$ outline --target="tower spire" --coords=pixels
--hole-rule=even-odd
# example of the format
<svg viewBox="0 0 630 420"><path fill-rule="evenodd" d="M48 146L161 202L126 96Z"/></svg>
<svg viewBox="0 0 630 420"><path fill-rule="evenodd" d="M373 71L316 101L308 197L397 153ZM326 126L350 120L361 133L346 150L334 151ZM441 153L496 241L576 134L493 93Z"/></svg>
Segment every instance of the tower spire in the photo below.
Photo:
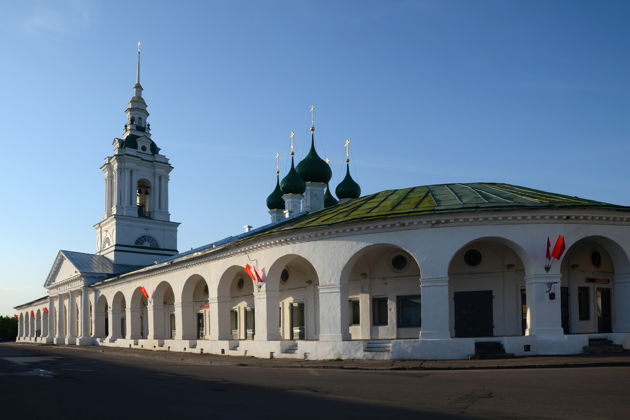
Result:
<svg viewBox="0 0 630 420"><path fill-rule="evenodd" d="M140 59L141 53L140 46L141 48L141 43L142 42L138 41L137 47L137 71L136 84L140 84Z"/></svg>

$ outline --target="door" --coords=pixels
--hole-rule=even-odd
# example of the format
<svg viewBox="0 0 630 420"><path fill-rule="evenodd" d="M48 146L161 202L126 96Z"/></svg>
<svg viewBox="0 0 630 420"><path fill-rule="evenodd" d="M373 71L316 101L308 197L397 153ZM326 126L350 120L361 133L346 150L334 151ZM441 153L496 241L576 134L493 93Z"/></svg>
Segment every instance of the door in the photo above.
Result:
<svg viewBox="0 0 630 420"><path fill-rule="evenodd" d="M291 340L297 340L304 339L305 335L304 310L304 303L296 302L291 303Z"/></svg>
<svg viewBox="0 0 630 420"><path fill-rule="evenodd" d="M524 336L527 328L527 308L526 293L526 289L521 289L520 293L521 301L521 332Z"/></svg>
<svg viewBox="0 0 630 420"><path fill-rule="evenodd" d="M597 308L597 312L598 332L603 333L612 332L612 323L611 296L611 288L596 288Z"/></svg>
<svg viewBox="0 0 630 420"><path fill-rule="evenodd" d="M197 338L202 340L205 336L205 334L204 313L197 313Z"/></svg>
<svg viewBox="0 0 630 420"><path fill-rule="evenodd" d="M564 334L569 334L569 288L564 285L561 289L561 323Z"/></svg>
<svg viewBox="0 0 630 420"><path fill-rule="evenodd" d="M255 312L254 308L247 307L246 310L245 317L246 339L251 340L253 340L255 335Z"/></svg>
<svg viewBox="0 0 630 420"><path fill-rule="evenodd" d="M454 292L455 333L455 337L488 337L493 336L493 301L492 290L480 291Z"/></svg>

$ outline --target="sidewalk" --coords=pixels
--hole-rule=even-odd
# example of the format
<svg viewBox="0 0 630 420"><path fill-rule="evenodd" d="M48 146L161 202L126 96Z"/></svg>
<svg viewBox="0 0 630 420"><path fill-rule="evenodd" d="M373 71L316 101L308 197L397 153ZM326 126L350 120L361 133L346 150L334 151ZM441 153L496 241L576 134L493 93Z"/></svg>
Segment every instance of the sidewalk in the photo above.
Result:
<svg viewBox="0 0 630 420"><path fill-rule="evenodd" d="M115 347L83 346L59 346L24 343L3 343L2 346L23 346L35 351L49 351L54 353L79 352L86 352L93 353L92 358L98 353L104 353L110 356L127 356L163 360L167 362L173 362L223 366L246 366L272 368L351 369L360 370L459 370L482 369L520 369L543 368L596 367L630 366L630 352L608 355L591 356L587 355L517 357L508 359L480 360L330 360L262 359L251 357L214 355L130 349Z"/></svg>

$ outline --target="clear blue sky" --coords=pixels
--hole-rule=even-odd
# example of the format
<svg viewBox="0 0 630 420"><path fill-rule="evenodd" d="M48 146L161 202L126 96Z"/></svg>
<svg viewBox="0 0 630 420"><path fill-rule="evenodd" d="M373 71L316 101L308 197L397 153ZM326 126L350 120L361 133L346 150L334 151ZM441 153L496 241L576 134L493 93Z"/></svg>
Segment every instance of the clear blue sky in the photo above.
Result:
<svg viewBox="0 0 630 420"><path fill-rule="evenodd" d="M59 249L95 252L95 235L92 227L103 215L103 179L99 168L125 124L123 111L132 92L137 40L143 43L142 82L149 107L153 137L174 165L170 186L171 219L180 222L179 250L186 250L242 231L243 224L259 226L269 222L264 200L274 187L274 154L279 150L286 170L290 130L296 131L298 159L306 153L310 104L316 104L317 146L320 155L332 159L333 189L343 176L343 141L352 139L352 172L366 194L386 189L437 183L486 181L505 182L630 206L630 23L630 1L437 1L296 1L42 1L1 2L0 6L0 143L5 157L2 161L0 231L0 314L13 314L12 306L45 295L42 286Z"/></svg>

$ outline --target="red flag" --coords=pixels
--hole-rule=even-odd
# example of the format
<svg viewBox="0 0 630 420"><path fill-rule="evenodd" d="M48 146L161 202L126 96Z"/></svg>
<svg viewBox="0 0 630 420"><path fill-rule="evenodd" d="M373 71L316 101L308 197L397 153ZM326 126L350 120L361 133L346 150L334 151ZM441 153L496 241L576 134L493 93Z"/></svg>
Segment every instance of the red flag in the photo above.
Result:
<svg viewBox="0 0 630 420"><path fill-rule="evenodd" d="M33 319L34 318L35 318L34 310L33 312L31 309L30 313Z"/></svg>
<svg viewBox="0 0 630 420"><path fill-rule="evenodd" d="M559 260L565 250L565 243L563 235L559 235L554 246L553 250L551 254L552 257Z"/></svg>
<svg viewBox="0 0 630 420"><path fill-rule="evenodd" d="M47 314L49 313L49 309L46 307L44 307L43 311L46 315Z"/></svg>
<svg viewBox="0 0 630 420"><path fill-rule="evenodd" d="M15 313L13 317L17 320L19 319L18 315L16 314Z"/></svg>
<svg viewBox="0 0 630 420"><path fill-rule="evenodd" d="M149 297L148 293L144 287L140 286L139 289L146 299L147 298Z"/></svg>
<svg viewBox="0 0 630 420"><path fill-rule="evenodd" d="M259 283L263 283L263 279L262 278L256 269L255 267L254 270L253 268L256 278L257 282Z"/></svg>
<svg viewBox="0 0 630 420"><path fill-rule="evenodd" d="M202 305L201 304L200 309L209 309L209 305Z"/></svg>
<svg viewBox="0 0 630 420"><path fill-rule="evenodd" d="M257 280L255 275L252 271L252 267L248 264L246 264L246 265L244 268L245 271L252 280L252 281L256 282Z"/></svg>
<svg viewBox="0 0 630 420"><path fill-rule="evenodd" d="M546 257L546 258L549 262L551 259L550 244L550 240L548 236L547 240Z"/></svg>

